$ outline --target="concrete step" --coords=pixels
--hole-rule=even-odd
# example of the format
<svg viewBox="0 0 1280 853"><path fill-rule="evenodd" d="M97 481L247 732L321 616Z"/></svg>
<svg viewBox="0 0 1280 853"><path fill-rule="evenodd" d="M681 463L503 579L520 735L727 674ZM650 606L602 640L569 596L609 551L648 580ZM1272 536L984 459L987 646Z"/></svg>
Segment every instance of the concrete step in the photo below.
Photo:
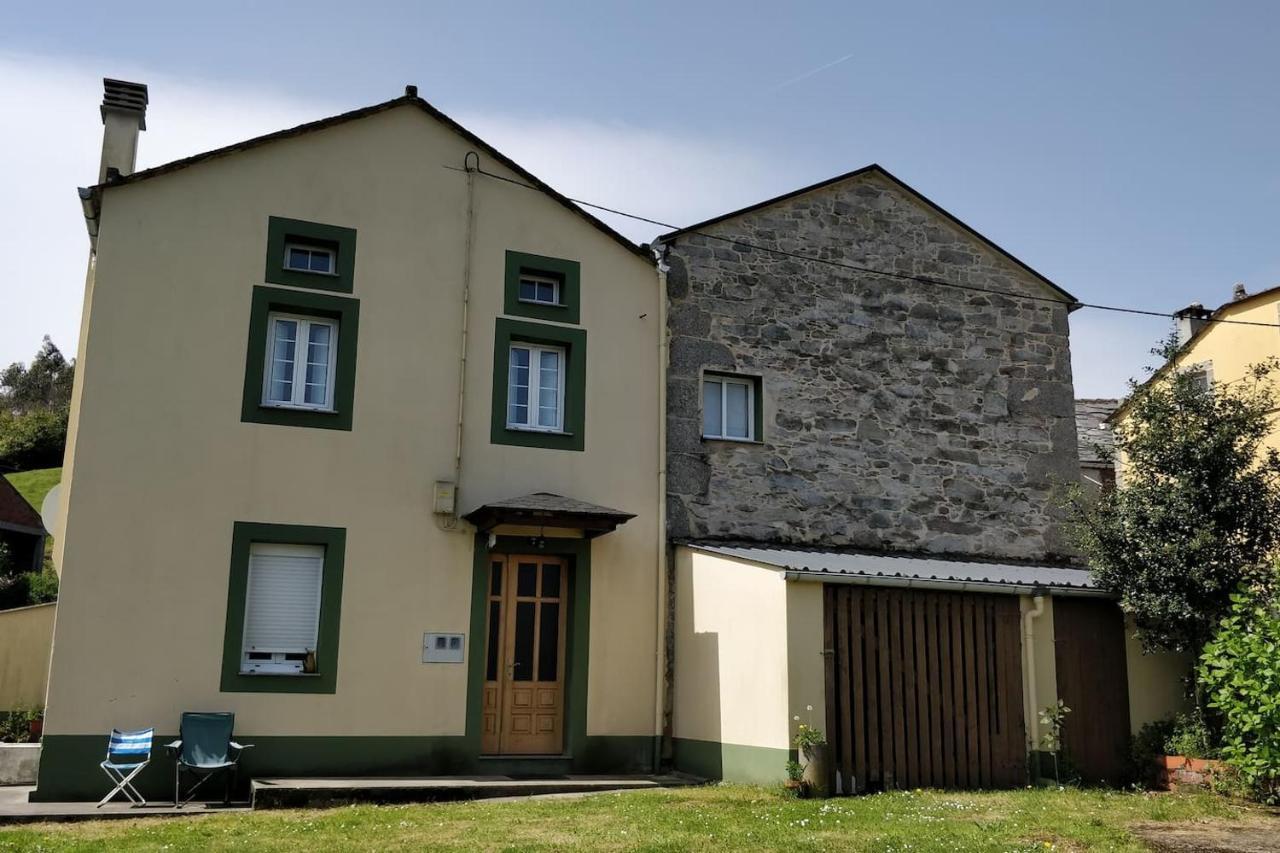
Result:
<svg viewBox="0 0 1280 853"><path fill-rule="evenodd" d="M618 775L614 776L567 775L534 778L499 776L281 778L262 778L251 780L251 802L254 809L317 807L363 803L392 804L470 800L665 788L699 784L700 780L681 775Z"/></svg>

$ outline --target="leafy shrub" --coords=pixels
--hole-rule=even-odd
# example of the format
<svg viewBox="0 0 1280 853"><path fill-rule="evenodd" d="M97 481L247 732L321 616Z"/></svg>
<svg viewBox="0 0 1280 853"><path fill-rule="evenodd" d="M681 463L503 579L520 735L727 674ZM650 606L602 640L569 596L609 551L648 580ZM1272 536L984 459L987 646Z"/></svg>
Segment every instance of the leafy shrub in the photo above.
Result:
<svg viewBox="0 0 1280 853"><path fill-rule="evenodd" d="M1174 719L1174 725L1164 742L1164 755L1179 755L1191 758L1208 759L1219 759L1221 751L1215 744L1214 739L1202 716L1194 712L1177 715Z"/></svg>
<svg viewBox="0 0 1280 853"><path fill-rule="evenodd" d="M1269 802L1280 802L1280 605L1267 596L1255 597L1241 593L1233 596L1231 612L1222 621L1215 637L1204 649L1199 670L1201 683L1207 691L1209 706L1221 712L1223 723L1223 755L1258 797Z"/></svg>
<svg viewBox="0 0 1280 853"><path fill-rule="evenodd" d="M788 779L793 782L800 781L803 777L804 768L798 761L790 760L786 762L785 768Z"/></svg>
<svg viewBox="0 0 1280 853"><path fill-rule="evenodd" d="M51 410L35 410L19 414L0 410L0 466L10 469L25 470L54 467L62 464L68 424L68 411L64 409Z"/></svg>
<svg viewBox="0 0 1280 853"><path fill-rule="evenodd" d="M20 706L6 713L0 712L0 743L27 743L36 741L31 732L32 724L43 719L43 708L36 706Z"/></svg>

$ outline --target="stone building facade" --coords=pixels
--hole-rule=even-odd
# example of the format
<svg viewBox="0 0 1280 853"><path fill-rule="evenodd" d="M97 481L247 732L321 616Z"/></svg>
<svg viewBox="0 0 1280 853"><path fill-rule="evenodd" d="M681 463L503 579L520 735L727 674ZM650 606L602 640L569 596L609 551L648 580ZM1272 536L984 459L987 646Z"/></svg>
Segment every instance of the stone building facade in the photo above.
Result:
<svg viewBox="0 0 1280 853"><path fill-rule="evenodd" d="M1075 299L875 165L658 239L668 268L670 355L668 387L668 528L673 539L734 540L1039 560L1066 556L1054 490L1079 478L1067 314ZM756 385L759 431L750 442L703 438L703 382L708 373L738 374ZM976 288L964 290L881 273L924 277Z"/></svg>

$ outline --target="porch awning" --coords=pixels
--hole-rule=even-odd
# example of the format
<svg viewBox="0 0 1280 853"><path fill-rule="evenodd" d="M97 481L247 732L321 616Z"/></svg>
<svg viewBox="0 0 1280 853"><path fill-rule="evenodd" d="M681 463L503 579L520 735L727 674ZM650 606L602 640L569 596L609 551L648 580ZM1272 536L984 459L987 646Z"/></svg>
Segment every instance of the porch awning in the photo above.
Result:
<svg viewBox="0 0 1280 853"><path fill-rule="evenodd" d="M483 505L462 517L482 531L489 531L500 525L517 525L582 530L589 539L612 531L636 515L630 513L550 493L540 492Z"/></svg>

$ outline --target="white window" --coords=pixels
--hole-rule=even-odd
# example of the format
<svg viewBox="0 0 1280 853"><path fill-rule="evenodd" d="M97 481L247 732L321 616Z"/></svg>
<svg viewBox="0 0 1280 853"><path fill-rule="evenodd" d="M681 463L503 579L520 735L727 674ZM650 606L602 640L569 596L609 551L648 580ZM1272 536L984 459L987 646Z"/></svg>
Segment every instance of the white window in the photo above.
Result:
<svg viewBox="0 0 1280 853"><path fill-rule="evenodd" d="M560 297L561 283L558 278L534 274L521 274L519 280L518 301L523 302L537 304L558 306L562 304Z"/></svg>
<svg viewBox="0 0 1280 853"><path fill-rule="evenodd" d="M284 265L287 270L336 275L336 253L334 249L291 243L285 245Z"/></svg>
<svg viewBox="0 0 1280 853"><path fill-rule="evenodd" d="M755 384L752 380L725 376L709 375L703 379L703 437L716 439L755 440L754 430Z"/></svg>
<svg viewBox="0 0 1280 853"><path fill-rule="evenodd" d="M565 354L564 349L521 343L510 346L507 418L508 428L545 431L563 431L564 368Z"/></svg>
<svg viewBox="0 0 1280 853"><path fill-rule="evenodd" d="M1186 371L1194 386L1200 390L1206 392L1212 389L1213 377L1212 361L1207 361L1190 366Z"/></svg>
<svg viewBox="0 0 1280 853"><path fill-rule="evenodd" d="M264 377L263 404L272 406L331 411L333 407L333 392L337 347L338 325L336 321L273 313L269 317Z"/></svg>
<svg viewBox="0 0 1280 853"><path fill-rule="evenodd" d="M294 674L303 672L308 654L314 655L317 646L324 554L324 546L253 543L250 548L242 650L241 672L250 673Z"/></svg>

